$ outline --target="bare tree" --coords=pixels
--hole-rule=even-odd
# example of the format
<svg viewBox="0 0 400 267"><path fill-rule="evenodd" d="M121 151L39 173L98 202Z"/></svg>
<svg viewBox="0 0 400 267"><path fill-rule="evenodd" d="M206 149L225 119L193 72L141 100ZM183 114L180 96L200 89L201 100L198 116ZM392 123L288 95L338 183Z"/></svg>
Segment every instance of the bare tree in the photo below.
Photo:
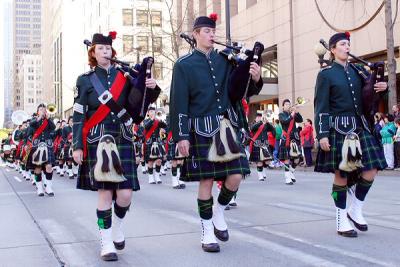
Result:
<svg viewBox="0 0 400 267"><path fill-rule="evenodd" d="M388 100L389 112L393 105L397 104L396 69L396 64L394 52L394 43L393 28L394 24L392 21L392 13L391 0L385 0L385 24L386 32L387 54L387 58L388 80L389 96Z"/></svg>

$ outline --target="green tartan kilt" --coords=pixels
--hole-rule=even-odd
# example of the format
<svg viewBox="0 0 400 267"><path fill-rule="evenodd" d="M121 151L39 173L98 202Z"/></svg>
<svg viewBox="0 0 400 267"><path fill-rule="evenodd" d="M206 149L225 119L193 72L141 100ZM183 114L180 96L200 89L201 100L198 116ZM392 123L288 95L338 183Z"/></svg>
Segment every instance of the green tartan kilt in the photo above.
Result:
<svg viewBox="0 0 400 267"><path fill-rule="evenodd" d="M123 124L100 124L94 127L96 130L88 134L87 152L88 150L87 156L80 167L78 172L77 189L90 190L95 191L99 189L112 190L127 189L131 189L134 191L140 190L140 188L135 161L135 152L133 140L133 134L131 129ZM106 134L109 134L113 136L116 142L116 145L118 149L122 167L124 172L124 176L127 180L119 183L107 182L97 182L94 178L93 172L95 164L97 161L97 155L96 155L98 143L101 137Z"/></svg>
<svg viewBox="0 0 400 267"><path fill-rule="evenodd" d="M333 129L331 129L329 135L330 151L326 152L319 148L317 154L315 170L317 172L329 173L333 173L340 168L338 167L342 159L342 148L345 137L345 135L339 133ZM364 167L360 170L363 171L374 169L382 170L387 167L386 161L383 152L383 150L375 138L368 131L360 129L359 135L362 152L362 163ZM347 172L341 171L341 175L345 177Z"/></svg>
<svg viewBox="0 0 400 267"><path fill-rule="evenodd" d="M185 158L182 168L180 180L187 182L198 181L202 179L211 179L213 178L217 181L224 181L228 175L239 174L243 176L250 174L249 162L248 161L244 150L242 146L240 146L243 154L240 158L227 162L212 162L208 161L208 152L212 143L212 137L204 137L195 133L196 132L192 129L190 133L190 141L189 157Z"/></svg>
<svg viewBox="0 0 400 267"><path fill-rule="evenodd" d="M261 154L260 155L261 151L260 151L261 149L264 156L264 160L268 160L265 158L268 158L272 156L272 152L274 148L271 145L267 144L266 147L268 149L269 153L267 151L263 150L258 146L257 146L254 144L251 152L249 161L252 162L260 162ZM262 144L264 144L268 142L269 141L263 141Z"/></svg>

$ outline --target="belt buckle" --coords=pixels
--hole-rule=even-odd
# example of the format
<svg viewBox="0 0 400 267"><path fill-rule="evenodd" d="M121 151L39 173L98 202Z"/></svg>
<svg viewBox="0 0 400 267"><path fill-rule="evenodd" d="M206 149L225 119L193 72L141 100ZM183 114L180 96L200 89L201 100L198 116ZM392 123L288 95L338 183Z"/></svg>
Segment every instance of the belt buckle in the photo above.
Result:
<svg viewBox="0 0 400 267"><path fill-rule="evenodd" d="M110 91L106 90L98 97L98 99L102 104L106 104L111 98L112 100L112 93L111 95Z"/></svg>

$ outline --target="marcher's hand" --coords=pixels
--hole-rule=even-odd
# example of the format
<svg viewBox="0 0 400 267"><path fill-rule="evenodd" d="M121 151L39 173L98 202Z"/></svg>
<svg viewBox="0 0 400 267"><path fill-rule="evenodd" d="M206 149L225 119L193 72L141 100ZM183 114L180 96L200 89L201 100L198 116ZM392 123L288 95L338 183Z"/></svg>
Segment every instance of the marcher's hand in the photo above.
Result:
<svg viewBox="0 0 400 267"><path fill-rule="evenodd" d="M388 85L387 84L386 82L379 82L375 84L374 83L374 88L376 92L381 92L386 90Z"/></svg>
<svg viewBox="0 0 400 267"><path fill-rule="evenodd" d="M188 140L183 140L179 141L177 145L178 145L178 150L181 155L185 157L188 157L189 155L189 150L190 144Z"/></svg>
<svg viewBox="0 0 400 267"><path fill-rule="evenodd" d="M330 151L330 147L329 140L327 137L323 137L325 138L320 139L319 144L320 142L320 146L322 150L327 152Z"/></svg>
<svg viewBox="0 0 400 267"><path fill-rule="evenodd" d="M76 149L78 150L74 150L73 153L73 158L76 163L80 165L82 165L83 157L83 150L81 149Z"/></svg>
<svg viewBox="0 0 400 267"><path fill-rule="evenodd" d="M146 86L146 88L154 89L155 88L157 84L156 85L156 80L153 78L146 78L145 84Z"/></svg>
<svg viewBox="0 0 400 267"><path fill-rule="evenodd" d="M261 77L261 68L257 63L253 62L250 63L250 68L249 72L251 75L254 82L258 82Z"/></svg>

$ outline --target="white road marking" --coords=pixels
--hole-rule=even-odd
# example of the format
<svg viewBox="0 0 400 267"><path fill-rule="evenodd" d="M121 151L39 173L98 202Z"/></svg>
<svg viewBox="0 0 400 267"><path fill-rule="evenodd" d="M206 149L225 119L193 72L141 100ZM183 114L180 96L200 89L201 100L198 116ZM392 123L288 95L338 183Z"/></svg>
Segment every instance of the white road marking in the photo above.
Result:
<svg viewBox="0 0 400 267"><path fill-rule="evenodd" d="M15 176L13 177L16 181L21 182L23 181L19 178L20 177Z"/></svg>

